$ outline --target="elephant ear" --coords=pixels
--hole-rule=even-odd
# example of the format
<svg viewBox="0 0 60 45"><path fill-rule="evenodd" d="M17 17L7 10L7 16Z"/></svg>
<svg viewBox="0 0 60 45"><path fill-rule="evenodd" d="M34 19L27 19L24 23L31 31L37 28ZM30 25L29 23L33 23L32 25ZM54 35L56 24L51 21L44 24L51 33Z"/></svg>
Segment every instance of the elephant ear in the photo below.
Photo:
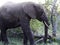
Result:
<svg viewBox="0 0 60 45"><path fill-rule="evenodd" d="M28 5L30 4L27 4L23 6L23 9L26 14L29 14L27 15L34 19L36 18L36 12L32 4Z"/></svg>

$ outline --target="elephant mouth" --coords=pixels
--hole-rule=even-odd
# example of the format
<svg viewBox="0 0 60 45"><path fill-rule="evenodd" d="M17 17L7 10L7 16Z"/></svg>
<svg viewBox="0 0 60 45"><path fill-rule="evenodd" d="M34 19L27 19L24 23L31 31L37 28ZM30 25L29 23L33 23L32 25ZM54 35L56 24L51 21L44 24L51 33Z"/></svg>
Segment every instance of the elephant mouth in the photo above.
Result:
<svg viewBox="0 0 60 45"><path fill-rule="evenodd" d="M44 24L45 24L48 29L49 27L49 26L44 20Z"/></svg>

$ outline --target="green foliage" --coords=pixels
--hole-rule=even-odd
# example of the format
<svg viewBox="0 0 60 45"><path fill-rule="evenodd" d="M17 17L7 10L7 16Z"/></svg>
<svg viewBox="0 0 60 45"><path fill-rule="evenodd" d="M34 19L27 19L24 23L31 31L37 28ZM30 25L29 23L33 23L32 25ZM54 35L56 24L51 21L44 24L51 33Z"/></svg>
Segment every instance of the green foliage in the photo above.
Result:
<svg viewBox="0 0 60 45"><path fill-rule="evenodd" d="M40 35L45 34L43 33L44 31L44 27L43 23L39 21L36 19L31 19L30 24L30 26L34 33Z"/></svg>
<svg viewBox="0 0 60 45"><path fill-rule="evenodd" d="M44 26L42 25L44 24L39 21L35 19L31 19L30 24L31 28L34 30L36 30L42 26Z"/></svg>

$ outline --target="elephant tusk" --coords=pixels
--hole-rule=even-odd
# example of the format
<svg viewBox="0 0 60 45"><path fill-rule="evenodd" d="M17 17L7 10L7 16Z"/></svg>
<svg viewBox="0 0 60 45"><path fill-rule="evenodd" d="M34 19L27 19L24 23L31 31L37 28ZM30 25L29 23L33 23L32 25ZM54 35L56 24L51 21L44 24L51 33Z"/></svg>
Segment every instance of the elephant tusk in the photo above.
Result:
<svg viewBox="0 0 60 45"><path fill-rule="evenodd" d="M44 20L44 24L49 28L49 27L45 21Z"/></svg>

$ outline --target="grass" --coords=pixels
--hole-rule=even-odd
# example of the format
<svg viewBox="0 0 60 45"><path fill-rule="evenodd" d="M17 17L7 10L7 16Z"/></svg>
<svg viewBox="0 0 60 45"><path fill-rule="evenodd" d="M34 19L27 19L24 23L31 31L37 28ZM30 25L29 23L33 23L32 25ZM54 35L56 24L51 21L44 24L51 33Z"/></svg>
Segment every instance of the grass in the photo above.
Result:
<svg viewBox="0 0 60 45"><path fill-rule="evenodd" d="M22 40L15 38L9 38L9 44L7 45L23 45L23 44ZM0 45L3 45L2 41L1 43L0 41Z"/></svg>

